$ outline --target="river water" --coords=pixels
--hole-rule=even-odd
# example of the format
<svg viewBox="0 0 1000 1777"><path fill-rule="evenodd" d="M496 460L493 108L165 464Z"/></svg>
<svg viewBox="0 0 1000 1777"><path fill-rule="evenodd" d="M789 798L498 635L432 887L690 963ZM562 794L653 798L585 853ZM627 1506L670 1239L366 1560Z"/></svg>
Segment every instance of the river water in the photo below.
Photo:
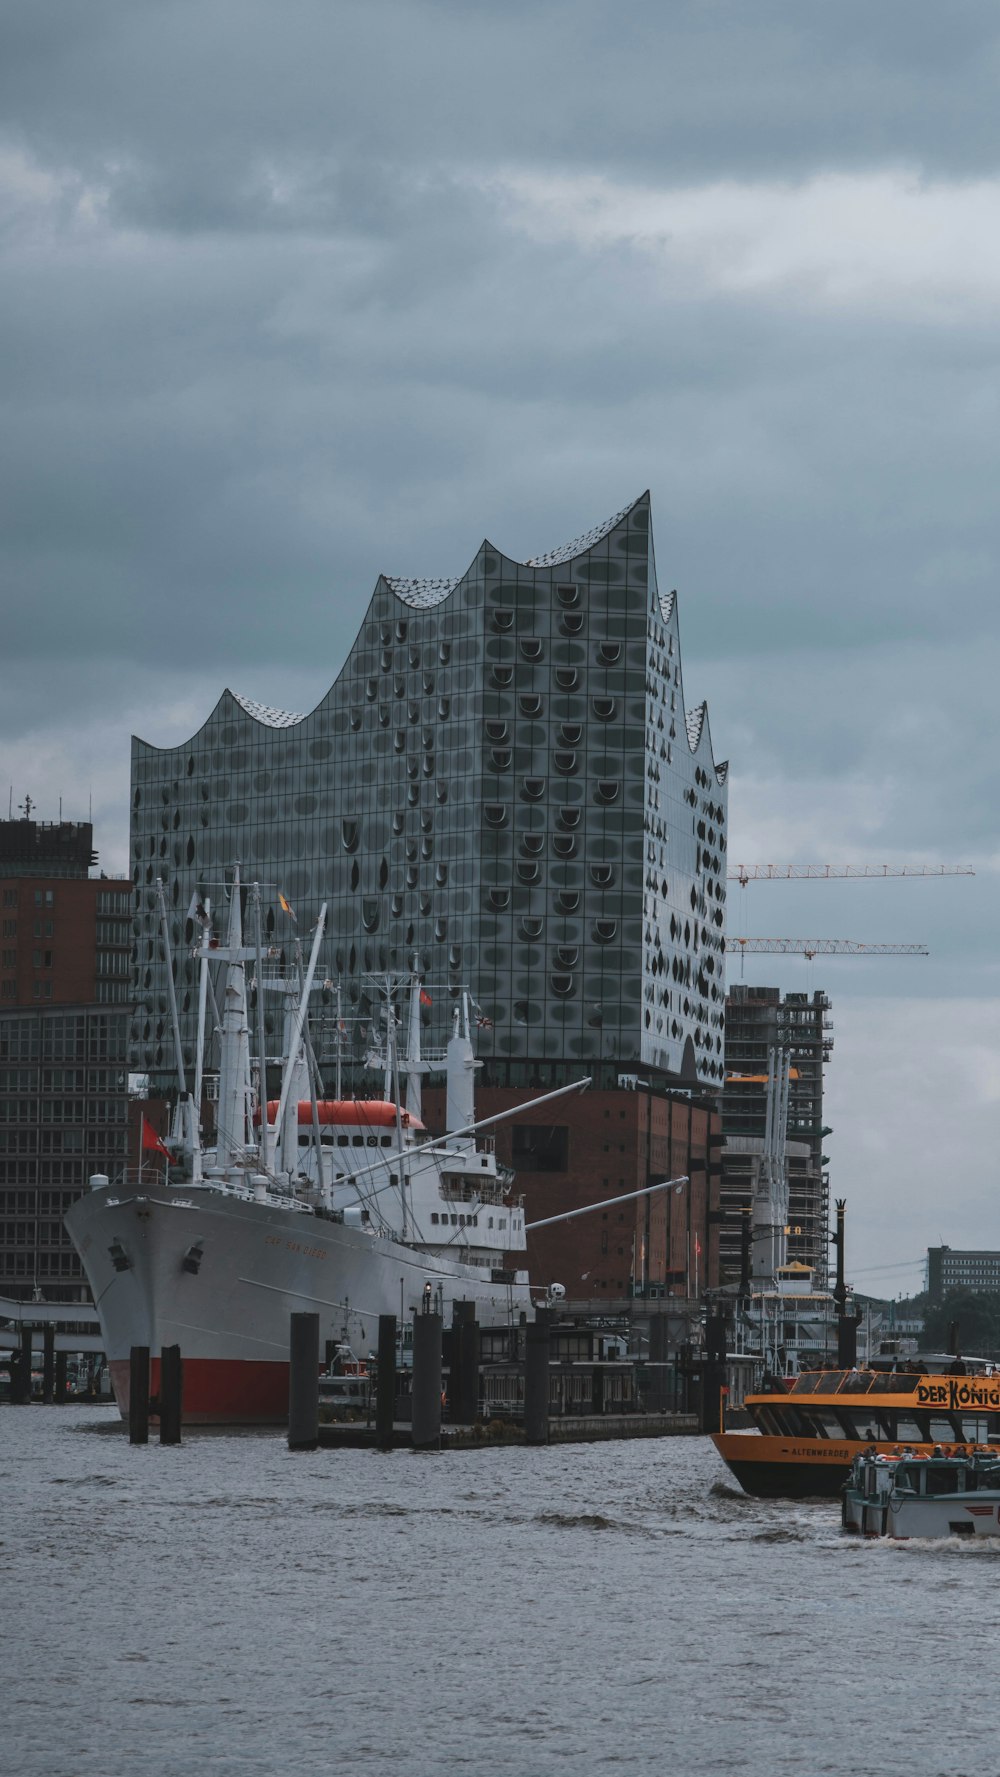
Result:
<svg viewBox="0 0 1000 1777"><path fill-rule="evenodd" d="M1000 1543L863 1543L842 1537L835 1502L754 1502L738 1492L706 1438L422 1455L340 1451L289 1455L281 1434L189 1434L180 1448L130 1448L113 1409L0 1408L0 1623L5 1643L0 1772L11 1777L247 1777L260 1773L507 1777L730 1773L877 1773L879 1777L975 1777L1000 1769L991 1649L997 1626Z"/></svg>

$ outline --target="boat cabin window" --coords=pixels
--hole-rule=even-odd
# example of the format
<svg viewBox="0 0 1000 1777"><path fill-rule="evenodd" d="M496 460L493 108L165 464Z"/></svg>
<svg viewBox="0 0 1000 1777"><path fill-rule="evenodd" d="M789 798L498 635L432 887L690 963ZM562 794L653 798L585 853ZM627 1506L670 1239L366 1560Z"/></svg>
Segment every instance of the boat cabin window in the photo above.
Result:
<svg viewBox="0 0 1000 1777"><path fill-rule="evenodd" d="M927 1492L939 1494L953 1493L964 1489L964 1475L954 1466L932 1464L928 1465L926 1486ZM963 1486L960 1490L960 1480Z"/></svg>
<svg viewBox="0 0 1000 1777"><path fill-rule="evenodd" d="M847 1393L867 1393L871 1385L872 1377L871 1372L861 1371L850 1371L844 1376L842 1392Z"/></svg>
<svg viewBox="0 0 1000 1777"><path fill-rule="evenodd" d="M891 1416L895 1421L895 1430L893 1435L898 1442L905 1443L918 1443L927 1441L926 1432L914 1416L901 1413Z"/></svg>
<svg viewBox="0 0 1000 1777"><path fill-rule="evenodd" d="M336 1141L338 1147L345 1147L349 1145L349 1137L345 1134L342 1133L337 1136Z"/></svg>
<svg viewBox="0 0 1000 1777"><path fill-rule="evenodd" d="M818 1374L815 1378L815 1384L814 1393L824 1395L838 1392L844 1380L844 1371L832 1371Z"/></svg>
<svg viewBox="0 0 1000 1777"><path fill-rule="evenodd" d="M963 1436L960 1422L939 1414L930 1414L929 1419L929 1435L932 1443L950 1443Z"/></svg>
<svg viewBox="0 0 1000 1777"><path fill-rule="evenodd" d="M881 1394L898 1394L903 1395L913 1393L923 1379L922 1374L892 1371L877 1373L872 1377L871 1392Z"/></svg>
<svg viewBox="0 0 1000 1777"><path fill-rule="evenodd" d="M811 1410L802 1409L802 1417L809 1432L824 1438L841 1439L844 1435L843 1429L836 1414L831 1411Z"/></svg>
<svg viewBox="0 0 1000 1777"><path fill-rule="evenodd" d="M964 1415L954 1423L960 1428L960 1434L964 1441L984 1444L989 1441L990 1427L995 1433L997 1429L997 1415L992 1415L990 1418Z"/></svg>

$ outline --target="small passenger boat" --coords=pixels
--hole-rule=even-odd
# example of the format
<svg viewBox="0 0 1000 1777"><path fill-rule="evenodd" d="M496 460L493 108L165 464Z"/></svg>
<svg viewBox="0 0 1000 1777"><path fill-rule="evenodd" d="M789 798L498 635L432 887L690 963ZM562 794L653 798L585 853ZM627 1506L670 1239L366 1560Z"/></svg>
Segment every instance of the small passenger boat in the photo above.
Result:
<svg viewBox="0 0 1000 1777"><path fill-rule="evenodd" d="M994 1451L958 1450L948 1454L936 1446L928 1458L908 1449L887 1457L872 1449L855 1457L842 1497L842 1527L847 1531L868 1536L900 1539L958 1536L1000 1536L1000 1459Z"/></svg>
<svg viewBox="0 0 1000 1777"><path fill-rule="evenodd" d="M751 1431L722 1430L712 1435L715 1446L744 1491L758 1497L782 1498L815 1496L838 1497L855 1457L871 1449L890 1457L905 1446L928 1458L936 1445L983 1445L1000 1440L1000 1374L982 1360L921 1356L920 1368L899 1368L876 1361L870 1369L826 1369L775 1380L770 1386L746 1397L743 1404L754 1424Z"/></svg>

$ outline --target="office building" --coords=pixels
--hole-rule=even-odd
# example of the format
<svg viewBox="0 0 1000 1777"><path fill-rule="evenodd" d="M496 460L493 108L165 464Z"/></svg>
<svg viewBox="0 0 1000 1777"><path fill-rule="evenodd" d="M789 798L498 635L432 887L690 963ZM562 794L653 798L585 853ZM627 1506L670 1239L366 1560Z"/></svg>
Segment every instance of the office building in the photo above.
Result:
<svg viewBox="0 0 1000 1777"><path fill-rule="evenodd" d="M127 1062L132 948L132 885L88 874L96 863L90 823L39 823L29 818L0 822L0 1294L19 1299L86 1300L88 1295L80 1264L63 1229L62 1217L96 1170L116 1175L125 1164L128 1116Z"/></svg>
<svg viewBox="0 0 1000 1777"><path fill-rule="evenodd" d="M831 1004L824 992L783 994L776 988L740 984L730 987L727 997L725 1050L727 1081L722 1101L722 1125L725 1142L722 1152L720 1264L724 1281L737 1281L740 1273L740 1227L742 1206L748 1202L765 1131L768 1052L772 1047L784 1053L791 1071L786 1156L789 1173L788 1259L814 1267L823 1282L829 1271L829 1178L823 1140L830 1132L823 1124L824 1069L833 1048Z"/></svg>
<svg viewBox="0 0 1000 1777"><path fill-rule="evenodd" d="M953 1249L945 1244L927 1249L927 1287L931 1303L938 1303L951 1291L965 1290L980 1293L1000 1293L1000 1251L981 1249Z"/></svg>

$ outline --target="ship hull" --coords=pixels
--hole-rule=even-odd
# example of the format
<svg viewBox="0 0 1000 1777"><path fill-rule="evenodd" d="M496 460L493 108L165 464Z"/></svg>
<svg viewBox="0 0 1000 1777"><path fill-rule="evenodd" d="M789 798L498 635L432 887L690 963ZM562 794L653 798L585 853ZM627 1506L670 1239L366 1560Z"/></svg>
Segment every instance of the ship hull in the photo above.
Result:
<svg viewBox="0 0 1000 1777"><path fill-rule="evenodd" d="M164 1346L179 1345L184 1365L184 1422L191 1424L273 1424L287 1421L289 1316L297 1311L319 1314L321 1351L328 1340L351 1346L360 1355L374 1348L380 1314L409 1315L430 1283L434 1306L449 1318L454 1300L474 1300L480 1324L505 1324L531 1306L527 1282L497 1283L484 1268L406 1246L395 1240L268 1202L260 1203L213 1190L100 1188L73 1204L65 1222L84 1266L94 1296L118 1404L123 1416L128 1412L129 1357L132 1346L148 1346L152 1359L151 1391L157 1393L159 1352Z"/></svg>
<svg viewBox="0 0 1000 1777"><path fill-rule="evenodd" d="M780 1498L838 1497L849 1474L854 1455L866 1446L860 1443L764 1435L756 1432L726 1432L712 1434L712 1442L745 1493L757 1497Z"/></svg>

